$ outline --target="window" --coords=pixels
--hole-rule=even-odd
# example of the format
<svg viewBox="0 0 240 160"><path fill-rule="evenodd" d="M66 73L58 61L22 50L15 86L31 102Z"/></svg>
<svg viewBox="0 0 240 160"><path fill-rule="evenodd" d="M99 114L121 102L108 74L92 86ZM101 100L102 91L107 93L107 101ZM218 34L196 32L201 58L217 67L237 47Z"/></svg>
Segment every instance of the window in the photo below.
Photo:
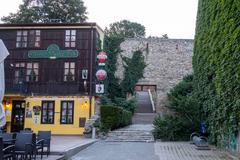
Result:
<svg viewBox="0 0 240 160"><path fill-rule="evenodd" d="M30 30L29 33L29 47L40 47L40 37L41 33L40 30Z"/></svg>
<svg viewBox="0 0 240 160"><path fill-rule="evenodd" d="M43 124L54 124L54 103L55 105L54 101L42 101L42 107L41 122Z"/></svg>
<svg viewBox="0 0 240 160"><path fill-rule="evenodd" d="M39 64L37 63L27 63L26 77L26 81L29 82L37 82L39 79Z"/></svg>
<svg viewBox="0 0 240 160"><path fill-rule="evenodd" d="M61 104L61 118L60 120L61 124L73 124L73 120L74 106L74 101L62 101Z"/></svg>
<svg viewBox="0 0 240 160"><path fill-rule="evenodd" d="M40 47L40 37L41 33L40 30L34 30L26 31L28 30L23 30L21 31L17 31L16 43L16 47L19 48L24 48L28 46L29 47Z"/></svg>
<svg viewBox="0 0 240 160"><path fill-rule="evenodd" d="M65 33L65 47L75 47L76 45L76 30L66 30Z"/></svg>
<svg viewBox="0 0 240 160"><path fill-rule="evenodd" d="M64 65L64 81L75 81L75 62L65 62Z"/></svg>
<svg viewBox="0 0 240 160"><path fill-rule="evenodd" d="M17 31L16 43L16 47L18 48L22 48L27 47L28 34L29 33L25 30L21 31Z"/></svg>
<svg viewBox="0 0 240 160"><path fill-rule="evenodd" d="M17 63L15 65L14 80L15 84L20 84L24 82L25 78L25 63L21 62Z"/></svg>

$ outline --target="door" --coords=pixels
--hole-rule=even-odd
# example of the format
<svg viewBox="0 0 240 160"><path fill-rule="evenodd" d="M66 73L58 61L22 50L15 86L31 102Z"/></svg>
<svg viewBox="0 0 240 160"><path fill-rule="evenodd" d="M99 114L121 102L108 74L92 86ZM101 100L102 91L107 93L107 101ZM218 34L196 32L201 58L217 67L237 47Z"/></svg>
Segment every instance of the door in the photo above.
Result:
<svg viewBox="0 0 240 160"><path fill-rule="evenodd" d="M24 129L24 125L25 113L25 101L13 101L12 115L11 124L11 132L19 132L19 131Z"/></svg>

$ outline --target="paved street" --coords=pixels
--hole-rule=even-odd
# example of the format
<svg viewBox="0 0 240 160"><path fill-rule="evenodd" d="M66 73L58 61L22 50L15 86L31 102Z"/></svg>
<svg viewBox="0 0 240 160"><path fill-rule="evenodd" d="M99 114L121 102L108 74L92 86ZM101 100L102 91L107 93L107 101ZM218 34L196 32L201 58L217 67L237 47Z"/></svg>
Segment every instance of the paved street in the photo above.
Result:
<svg viewBox="0 0 240 160"><path fill-rule="evenodd" d="M74 160L230 160L224 154L217 151L209 150L211 151L196 150L193 145L191 145L187 142L161 142L151 143L129 142L105 142L101 141L92 145L86 149L80 152L71 159Z"/></svg>
<svg viewBox="0 0 240 160"><path fill-rule="evenodd" d="M72 156L72 160L159 160L157 156L154 153L154 143L146 143L134 142L136 143L130 142L97 142L86 149L82 151L73 157Z"/></svg>

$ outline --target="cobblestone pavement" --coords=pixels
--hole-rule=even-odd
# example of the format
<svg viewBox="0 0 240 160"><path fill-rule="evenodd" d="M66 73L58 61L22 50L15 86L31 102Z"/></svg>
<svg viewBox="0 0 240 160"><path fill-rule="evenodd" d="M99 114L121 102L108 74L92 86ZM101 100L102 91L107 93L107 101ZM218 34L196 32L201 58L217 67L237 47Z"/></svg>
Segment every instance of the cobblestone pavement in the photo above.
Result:
<svg viewBox="0 0 240 160"><path fill-rule="evenodd" d="M192 145L187 142L158 142L152 143L130 142L108 142L100 141L90 146L86 149L80 152L76 155L71 158L71 160L232 160L227 158L224 154L215 150L198 150L194 148L194 145Z"/></svg>
<svg viewBox="0 0 240 160"><path fill-rule="evenodd" d="M194 145L192 145L187 142L156 142L154 145L155 150L155 154L158 155L159 159L160 160L231 160L228 158L222 153L215 150L197 150Z"/></svg>

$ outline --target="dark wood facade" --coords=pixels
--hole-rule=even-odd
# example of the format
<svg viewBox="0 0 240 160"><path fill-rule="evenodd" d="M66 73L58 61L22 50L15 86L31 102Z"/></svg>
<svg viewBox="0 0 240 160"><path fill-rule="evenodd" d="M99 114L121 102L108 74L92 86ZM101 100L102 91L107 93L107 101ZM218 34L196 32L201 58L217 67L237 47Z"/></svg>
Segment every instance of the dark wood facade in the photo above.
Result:
<svg viewBox="0 0 240 160"><path fill-rule="evenodd" d="M5 72L6 94L10 93L14 93L28 95L94 95L95 91L96 55L97 48L100 36L102 34L102 30L94 23L86 23L82 24L40 24L16 25L0 24L0 39L2 39L10 54L5 61ZM80 56L73 58L29 58L29 51L36 50L47 50L50 45L54 44L58 46L60 50L77 50ZM66 46L66 42L69 42L69 38L72 39L75 45ZM68 79L66 73L71 72L71 80ZM84 70L87 70L87 77L82 76ZM67 35L73 30L73 37ZM35 33L35 37L30 34ZM36 41L37 45L35 47L34 45ZM40 37L36 39L36 35ZM30 79L32 78L34 73L34 79ZM19 36L25 35L19 38ZM24 43L20 42L24 40Z"/></svg>

